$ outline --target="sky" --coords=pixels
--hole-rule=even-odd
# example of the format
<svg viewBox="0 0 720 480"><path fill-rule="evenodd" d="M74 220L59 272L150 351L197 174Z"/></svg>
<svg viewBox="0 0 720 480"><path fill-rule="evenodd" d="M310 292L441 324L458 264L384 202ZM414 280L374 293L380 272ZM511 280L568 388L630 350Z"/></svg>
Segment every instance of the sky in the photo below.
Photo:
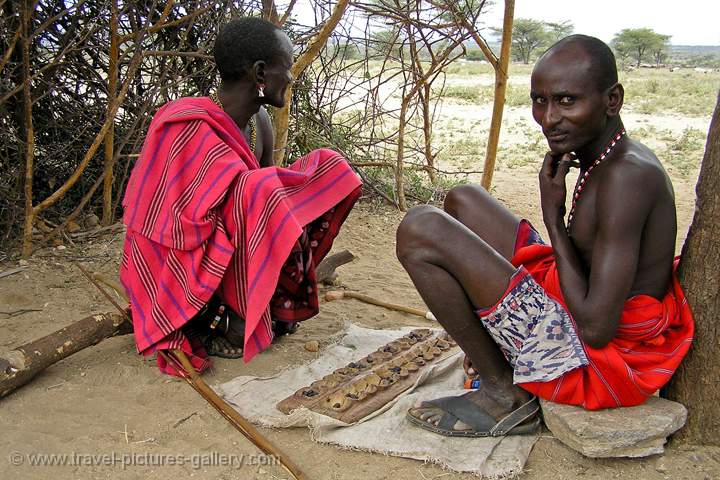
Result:
<svg viewBox="0 0 720 480"><path fill-rule="evenodd" d="M625 28L650 28L659 34L671 35L670 42L674 45L703 45L720 46L720 0L604 0L600 1L578 0L515 0L515 18L529 18L552 22L569 20L575 25L575 32L597 37L604 41L609 42L617 32ZM503 0L495 0L495 5L488 7L485 22L487 26L502 27ZM302 23L313 23L312 10L301 0L295 11Z"/></svg>
<svg viewBox="0 0 720 480"><path fill-rule="evenodd" d="M575 32L597 37L604 41L609 42L617 32L625 28L650 28L659 33L672 36L670 42L674 45L705 45L720 46L720 0L605 0L599 1L577 0L515 0L515 18L529 18L552 22L569 20L575 25ZM498 0L488 10L486 23L490 26L501 26L504 1Z"/></svg>

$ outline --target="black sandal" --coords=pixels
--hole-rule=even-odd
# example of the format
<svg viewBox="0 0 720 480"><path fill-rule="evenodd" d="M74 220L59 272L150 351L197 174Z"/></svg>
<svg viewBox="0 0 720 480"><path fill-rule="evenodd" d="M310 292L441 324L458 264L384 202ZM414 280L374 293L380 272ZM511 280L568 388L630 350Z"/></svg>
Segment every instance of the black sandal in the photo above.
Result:
<svg viewBox="0 0 720 480"><path fill-rule="evenodd" d="M537 417L539 410L539 405L537 397L533 396L530 400L500 420L496 420L486 412L476 403L466 398L467 394L455 397L445 397L430 401L423 402L420 407L415 407L408 410L407 417L410 422L424 429L441 435L453 437L494 437L535 433L540 428L541 420ZM437 426L412 414L419 408L432 407L442 410L444 412ZM466 430L456 430L452 428L458 420L473 428ZM522 424L527 420L532 418L537 416L532 422Z"/></svg>

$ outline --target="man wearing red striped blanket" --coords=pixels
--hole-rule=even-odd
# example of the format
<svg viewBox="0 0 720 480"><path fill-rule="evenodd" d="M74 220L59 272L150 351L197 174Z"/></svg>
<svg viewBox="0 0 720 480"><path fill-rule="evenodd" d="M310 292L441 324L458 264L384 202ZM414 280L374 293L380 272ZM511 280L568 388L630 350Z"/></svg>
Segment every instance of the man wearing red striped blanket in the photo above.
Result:
<svg viewBox="0 0 720 480"><path fill-rule="evenodd" d="M266 153L258 156L270 159L272 132L268 128L263 106L283 107L285 91L292 79L290 71L293 61L291 41L279 28L261 19L249 18L233 20L221 30L215 45L215 59L222 81L219 91L209 97L182 98L162 106L152 120L143 149L130 178L123 202L127 229L120 277L129 295L138 352L148 355L159 350L182 349L200 372L209 366L208 353L249 360L269 346L276 332L283 333L293 329L294 323L311 317L319 311L314 268L327 252L360 192L361 182L343 157L328 149L315 150L285 168L260 164L254 153L259 147L248 145L261 135ZM169 374L178 374L176 368L158 356L159 369Z"/></svg>

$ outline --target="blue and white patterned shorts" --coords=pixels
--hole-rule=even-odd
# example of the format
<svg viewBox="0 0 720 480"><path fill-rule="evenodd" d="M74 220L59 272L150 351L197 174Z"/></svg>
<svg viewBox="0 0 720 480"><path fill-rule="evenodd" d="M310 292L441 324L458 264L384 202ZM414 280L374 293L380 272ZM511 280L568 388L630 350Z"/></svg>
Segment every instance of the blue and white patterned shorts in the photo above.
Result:
<svg viewBox="0 0 720 480"><path fill-rule="evenodd" d="M584 366L589 363L582 344L577 334L573 321L563 306L549 296L524 267L519 267L511 279L507 292L494 307L476 312L478 316L513 368L514 372L514 383L537 382L550 381L573 369Z"/></svg>

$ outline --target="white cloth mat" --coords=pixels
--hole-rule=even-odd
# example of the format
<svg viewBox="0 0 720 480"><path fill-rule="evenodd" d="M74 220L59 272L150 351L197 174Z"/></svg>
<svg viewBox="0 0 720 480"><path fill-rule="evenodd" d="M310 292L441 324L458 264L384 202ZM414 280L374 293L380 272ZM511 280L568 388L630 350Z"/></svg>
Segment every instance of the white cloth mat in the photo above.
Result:
<svg viewBox="0 0 720 480"><path fill-rule="evenodd" d="M409 422L405 416L408 409L419 399L427 400L466 392L463 387L462 351L423 370L414 386L378 411L354 424L347 424L301 407L287 416L275 408L276 404L300 388L349 363L362 357L411 330L375 330L349 325L346 333L338 343L321 352L321 356L309 364L287 370L271 377L242 376L216 387L217 391L247 419L259 425L277 428L310 427L312 438L317 442L333 444L345 448L410 458L435 463L458 472L469 472L492 478L512 476L520 474L538 435L511 436L502 438L457 438L445 437L419 428Z"/></svg>

